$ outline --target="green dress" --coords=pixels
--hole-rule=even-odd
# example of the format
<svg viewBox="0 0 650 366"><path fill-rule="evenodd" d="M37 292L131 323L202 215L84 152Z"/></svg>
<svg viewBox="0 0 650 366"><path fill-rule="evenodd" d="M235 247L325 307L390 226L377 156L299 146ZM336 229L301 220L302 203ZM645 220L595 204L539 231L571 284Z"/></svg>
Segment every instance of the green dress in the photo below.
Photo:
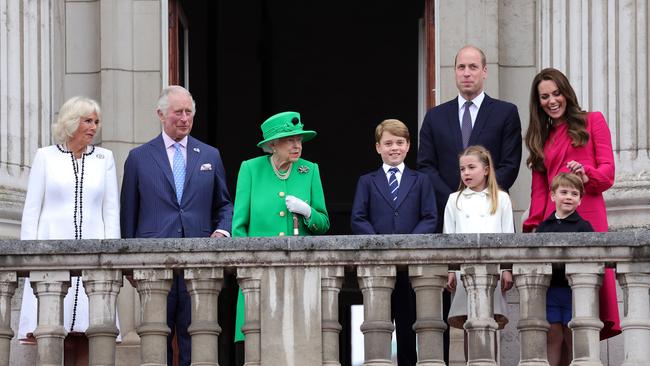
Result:
<svg viewBox="0 0 650 366"><path fill-rule="evenodd" d="M287 195L292 195L304 201L310 205L312 210L310 220L300 217L299 222L299 235L308 235L323 234L328 230L330 225L319 172L318 165L301 158L293 164L288 178L284 180L277 177L271 165L270 157L266 155L245 161L241 165L237 182L232 229L232 237L257 237L293 235L293 214L286 209L285 199ZM244 337L241 328L244 322L244 301L243 294L240 289L238 300L235 341L243 341Z"/></svg>

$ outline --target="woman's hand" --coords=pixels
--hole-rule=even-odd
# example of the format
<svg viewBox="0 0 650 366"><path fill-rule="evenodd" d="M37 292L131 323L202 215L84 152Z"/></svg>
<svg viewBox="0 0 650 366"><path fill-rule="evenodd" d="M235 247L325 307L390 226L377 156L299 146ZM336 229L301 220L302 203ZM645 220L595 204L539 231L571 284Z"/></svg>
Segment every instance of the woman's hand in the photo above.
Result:
<svg viewBox="0 0 650 366"><path fill-rule="evenodd" d="M584 185L585 184L589 181L589 177L587 176L583 165L580 163L574 160L567 162L567 168L573 173L577 175L581 178L581 179Z"/></svg>
<svg viewBox="0 0 650 366"><path fill-rule="evenodd" d="M455 272L448 272L448 281L446 285L446 289L451 292L455 292L457 284L456 281L456 276Z"/></svg>
<svg viewBox="0 0 650 366"><path fill-rule="evenodd" d="M511 289L513 285L513 281L512 272L508 270L506 270L501 273L501 289L503 293Z"/></svg>
<svg viewBox="0 0 650 366"><path fill-rule="evenodd" d="M308 220L311 216L311 207L307 203L300 199L296 197L291 195L287 195L285 200L286 206L289 211L293 213L300 214Z"/></svg>

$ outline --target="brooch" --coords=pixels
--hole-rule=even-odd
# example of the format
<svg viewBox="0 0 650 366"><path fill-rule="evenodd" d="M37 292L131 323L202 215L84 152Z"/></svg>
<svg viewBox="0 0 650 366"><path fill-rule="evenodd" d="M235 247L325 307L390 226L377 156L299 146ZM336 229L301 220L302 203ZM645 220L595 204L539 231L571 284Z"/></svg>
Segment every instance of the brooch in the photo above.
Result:
<svg viewBox="0 0 650 366"><path fill-rule="evenodd" d="M309 172L309 168L308 167L303 165L303 166L298 167L298 169L297 169L299 173L304 174Z"/></svg>
<svg viewBox="0 0 650 366"><path fill-rule="evenodd" d="M102 154L98 154L96 155L98 159L104 159L104 155Z"/></svg>
<svg viewBox="0 0 650 366"><path fill-rule="evenodd" d="M193 151L197 152L195 153L200 153L200 149L196 147L192 149L194 150Z"/></svg>

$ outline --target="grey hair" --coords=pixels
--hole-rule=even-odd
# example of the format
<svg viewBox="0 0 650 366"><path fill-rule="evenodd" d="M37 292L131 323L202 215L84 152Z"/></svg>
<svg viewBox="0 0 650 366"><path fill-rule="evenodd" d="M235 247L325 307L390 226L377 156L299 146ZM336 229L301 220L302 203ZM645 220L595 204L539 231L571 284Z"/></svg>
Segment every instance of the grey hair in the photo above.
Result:
<svg viewBox="0 0 650 366"><path fill-rule="evenodd" d="M66 101L61 107L59 111L57 120L52 126L52 132L54 141L60 144L65 143L78 129L81 117L86 116L94 112L96 113L99 120L101 120L101 111L99 105L95 100L82 96L74 96Z"/></svg>
<svg viewBox="0 0 650 366"><path fill-rule="evenodd" d="M177 85L171 85L164 88L161 92L160 96L158 100L156 109L162 113L162 115L166 117L169 104L168 99L170 94L176 94L174 93L184 94L190 97L192 101L192 111L195 115L196 109L195 102L191 94L188 90L181 86Z"/></svg>
<svg viewBox="0 0 650 366"><path fill-rule="evenodd" d="M274 149L273 146L277 143L278 139L273 139L260 146L262 150L266 153L272 154L274 153Z"/></svg>

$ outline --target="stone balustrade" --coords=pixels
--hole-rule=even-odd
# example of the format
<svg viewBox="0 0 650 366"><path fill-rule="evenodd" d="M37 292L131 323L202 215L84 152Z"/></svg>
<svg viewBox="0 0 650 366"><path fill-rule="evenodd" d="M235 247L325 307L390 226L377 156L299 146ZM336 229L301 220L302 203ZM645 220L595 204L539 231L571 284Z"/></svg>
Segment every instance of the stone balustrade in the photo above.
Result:
<svg viewBox="0 0 650 366"><path fill-rule="evenodd" d="M566 262L566 274L573 289L574 313L570 325L574 335L574 365L600 365L598 332L602 324L598 318L598 292L604 267L615 267L624 295L624 311L621 315L625 352L624 366L647 365L650 353L650 230L615 233L436 235L287 237L281 238L92 240L74 241L0 241L0 366L9 365L10 341L14 334L10 326L10 302L19 277L29 277L39 301L39 323L35 331L40 365L62 365L64 332L62 315L63 297L73 275L82 275L89 300L90 315L88 332L91 365L111 365L115 363L116 300L124 275L131 275L140 296L140 321L137 330L141 341L141 365L166 365L166 299L174 271L183 270L192 302L192 357L195 365L218 365L218 338L221 332L217 316L217 300L223 284L224 273L235 273L246 300L245 345L246 365L299 364L339 365L339 339L338 298L346 271L354 271L363 294L365 318L360 328L364 335L366 365L390 365L391 320L390 295L394 285L397 266L408 269L416 295L417 319L414 328L418 336L419 366L443 365L442 334L446 326L442 319L441 292L445 284L448 270L461 268L462 278L468 293L468 303L469 365L494 365L495 323L493 319L492 295L500 269L511 268L520 296L520 319L517 326L521 339L520 365L547 366L545 303L552 263Z"/></svg>

